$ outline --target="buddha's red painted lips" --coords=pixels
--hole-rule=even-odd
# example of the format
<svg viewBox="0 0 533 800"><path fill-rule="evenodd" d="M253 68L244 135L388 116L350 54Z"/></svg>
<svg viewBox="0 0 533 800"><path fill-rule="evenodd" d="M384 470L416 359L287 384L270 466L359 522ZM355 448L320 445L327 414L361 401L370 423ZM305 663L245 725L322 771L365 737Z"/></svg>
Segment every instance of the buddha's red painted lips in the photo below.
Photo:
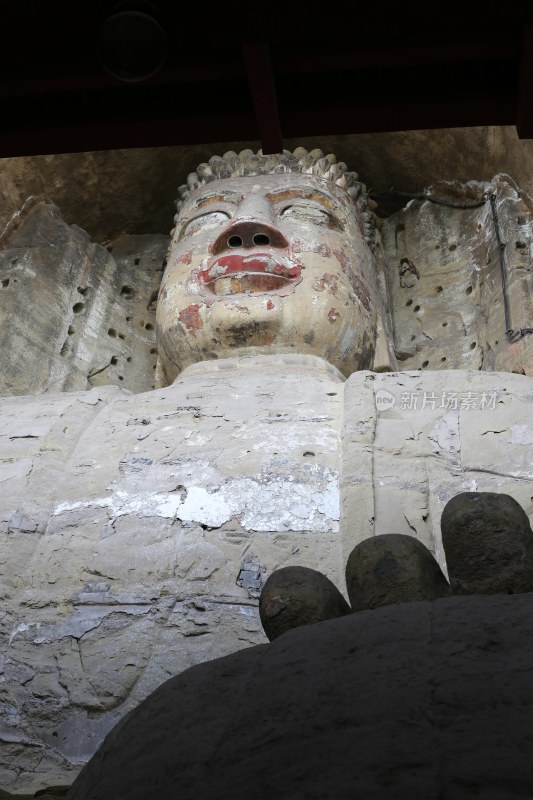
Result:
<svg viewBox="0 0 533 800"><path fill-rule="evenodd" d="M212 284L222 278L226 278L258 275L267 276L278 279L280 284L298 279L301 274L301 266L295 264L282 256L264 253L250 255L236 254L226 255L216 259L207 269L200 272L198 278L206 285Z"/></svg>

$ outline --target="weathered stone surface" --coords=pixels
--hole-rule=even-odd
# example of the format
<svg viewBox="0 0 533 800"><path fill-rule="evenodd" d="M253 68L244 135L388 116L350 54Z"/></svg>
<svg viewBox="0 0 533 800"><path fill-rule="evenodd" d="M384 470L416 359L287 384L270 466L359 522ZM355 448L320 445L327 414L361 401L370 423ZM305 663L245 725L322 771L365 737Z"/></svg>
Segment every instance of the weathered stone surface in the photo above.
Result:
<svg viewBox="0 0 533 800"><path fill-rule="evenodd" d="M267 641L259 618L257 589L274 571L294 564L321 571L346 596L344 570L349 555L359 541L395 530L421 540L447 575L439 518L448 500L462 491L507 492L531 515L533 400L532 378L521 375L459 371L388 373L359 372L346 379L320 359L289 355L203 362L187 369L171 387L133 395L110 385L85 392L46 393L38 397L11 397L0 401L0 584L2 588L0 734L3 738L0 785L9 791L32 793L51 784L70 783L110 729L162 682L193 665Z"/></svg>
<svg viewBox="0 0 533 800"><path fill-rule="evenodd" d="M377 608L384 605L421 600L432 600L449 594L449 585L434 557L426 546L413 537L403 534L383 534L363 541L352 550L346 565L346 585L351 607L353 611Z"/></svg>
<svg viewBox="0 0 533 800"><path fill-rule="evenodd" d="M268 578L261 592L259 600L259 613L262 625L270 642L286 631L302 625L312 624L325 620L339 617L351 612L350 607L338 589L325 575L314 569L298 566L289 566L274 571Z"/></svg>
<svg viewBox="0 0 533 800"><path fill-rule="evenodd" d="M25 212L20 223L0 253L0 337L4 345L0 356L0 390L3 395L37 394L46 391L73 391L111 383L134 392L145 391L153 387L157 352L155 337L155 304L169 240L168 235L123 236L105 248L90 242L87 234L76 226L69 226L62 220L56 207L50 204L37 203Z"/></svg>
<svg viewBox="0 0 533 800"><path fill-rule="evenodd" d="M103 745L74 782L67 800L106 800L127 796L128 800L158 800L161 796L208 800L248 796L251 786L257 798L310 798L340 800L362 797L374 800L446 798L460 800L475 796L488 800L517 800L533 794L533 768L527 745L533 735L533 649L533 596L456 597L390 606L298 628L271 642L190 669L163 684L109 734Z"/></svg>
<svg viewBox="0 0 533 800"><path fill-rule="evenodd" d="M355 544L377 534L393 531L415 536L434 554L445 575L446 567L440 528L440 517L447 500L462 491L491 491L504 492L514 497L530 517L533 512L531 484L533 477L530 440L533 430L533 386L529 377L515 374L453 370L436 372L414 371L384 374L356 373L344 385L344 419L342 437L341 498L344 564Z"/></svg>
<svg viewBox="0 0 533 800"><path fill-rule="evenodd" d="M479 594L528 592L533 591L533 533L528 516L518 502L510 495L493 492L463 492L450 499L444 508L441 518L442 537L452 591L456 594Z"/></svg>
<svg viewBox="0 0 533 800"><path fill-rule="evenodd" d="M3 485L0 566L4 608L0 652L6 652L3 717L4 731L14 745L6 749L5 787L29 792L46 785L34 762L35 742L39 742L39 761L49 783L69 780L117 720L166 678L196 663L266 640L259 618L256 589L243 579L244 567L257 562L259 575L291 563L318 564L325 573L336 572L339 513L337 475L343 377L319 359L290 356L281 358L228 360L195 366L170 388L134 395L109 386L78 393L49 393L39 398L9 398L2 401L0 445ZM14 761L20 774L8 774Z"/></svg>
<svg viewBox="0 0 533 800"><path fill-rule="evenodd" d="M414 200L384 221L381 231L395 333L395 350L403 370L475 369L533 374L533 334L519 334L523 328L533 327L531 292L533 205L532 198L505 175L496 175L490 182L471 181L465 184L451 181L438 183L426 190L428 200ZM494 199L498 230L495 225L491 195ZM507 286L507 315L502 281ZM510 341L506 329L516 331ZM503 279L501 257L505 261Z"/></svg>

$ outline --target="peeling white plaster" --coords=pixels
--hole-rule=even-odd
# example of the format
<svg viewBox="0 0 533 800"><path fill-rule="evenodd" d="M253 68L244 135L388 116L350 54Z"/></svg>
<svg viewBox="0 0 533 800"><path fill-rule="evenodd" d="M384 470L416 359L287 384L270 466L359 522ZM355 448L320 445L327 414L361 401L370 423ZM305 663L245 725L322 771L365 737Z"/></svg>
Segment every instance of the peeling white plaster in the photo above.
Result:
<svg viewBox="0 0 533 800"><path fill-rule="evenodd" d="M132 513L141 517L156 516L196 523L216 528L236 517L245 529L257 531L299 531L306 530L319 532L339 530L340 506L337 474L311 464L305 474L308 479L304 482L281 476L262 475L251 477L227 479L222 485L209 488L198 486L188 486L184 497L182 493L127 492L123 490L117 490L107 497L58 505L53 512L54 517L80 508L109 508L114 518Z"/></svg>
<svg viewBox="0 0 533 800"><path fill-rule="evenodd" d="M187 496L185 500L178 508L176 514L184 521L191 521L206 525L210 527L219 527L231 518L232 515L238 513L237 504L234 506L225 498L222 492L211 492L201 487L191 487L187 492Z"/></svg>
<svg viewBox="0 0 533 800"><path fill-rule="evenodd" d="M429 432L428 437L433 443L434 452L440 453L447 456L451 461L455 461L458 453L460 440L459 435L459 417L457 412L450 412L437 421L437 422Z"/></svg>

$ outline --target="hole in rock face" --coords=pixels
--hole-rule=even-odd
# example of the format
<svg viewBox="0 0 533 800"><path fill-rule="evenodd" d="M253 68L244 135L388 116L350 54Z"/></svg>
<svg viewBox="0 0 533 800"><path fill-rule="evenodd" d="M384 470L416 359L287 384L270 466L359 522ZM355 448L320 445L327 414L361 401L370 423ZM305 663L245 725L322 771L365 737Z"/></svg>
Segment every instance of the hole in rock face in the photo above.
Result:
<svg viewBox="0 0 533 800"><path fill-rule="evenodd" d="M77 302L72 308L73 312L76 314L80 313L83 309L84 307L84 303L80 302Z"/></svg>
<svg viewBox="0 0 533 800"><path fill-rule="evenodd" d="M437 286L435 290L437 294L438 293L441 293L443 291L443 287L439 285L440 286Z"/></svg>
<svg viewBox="0 0 533 800"><path fill-rule="evenodd" d="M442 356L441 358L441 362L446 362L447 359L446 356Z"/></svg>
<svg viewBox="0 0 533 800"><path fill-rule="evenodd" d="M449 245L449 251L454 251L457 247L458 246L454 243Z"/></svg>
<svg viewBox="0 0 533 800"><path fill-rule="evenodd" d="M448 326L448 322L447 321L443 321L445 322L442 322L442 327L444 327Z"/></svg>
<svg viewBox="0 0 533 800"><path fill-rule="evenodd" d="M477 344L476 342L472 342L469 347L470 350L472 350L476 348Z"/></svg>
<svg viewBox="0 0 533 800"><path fill-rule="evenodd" d="M120 340L125 340L125 335L121 333L118 333L118 338L122 339Z"/></svg>
<svg viewBox="0 0 533 800"><path fill-rule="evenodd" d="M468 286L465 291L466 294L469 295L471 294L473 290L472 286Z"/></svg>
<svg viewBox="0 0 533 800"><path fill-rule="evenodd" d="M411 341L414 341L416 339L416 335L414 334L412 334L410 338Z"/></svg>
<svg viewBox="0 0 533 800"><path fill-rule="evenodd" d="M153 324L149 323L145 323L147 324L144 326L146 330L153 330L154 327Z"/></svg>
<svg viewBox="0 0 533 800"><path fill-rule="evenodd" d="M134 260L134 265L136 266L140 264L140 257L135 257Z"/></svg>
<svg viewBox="0 0 533 800"><path fill-rule="evenodd" d="M303 454L304 457L310 457L315 456L315 453L312 451L305 451Z"/></svg>
<svg viewBox="0 0 533 800"><path fill-rule="evenodd" d="M414 312L418 312L420 309L420 305L416 305L413 309Z"/></svg>
<svg viewBox="0 0 533 800"><path fill-rule="evenodd" d="M158 352L157 348L151 348L149 352L151 353L149 354L158 354Z"/></svg>
<svg viewBox="0 0 533 800"><path fill-rule="evenodd" d="M79 286L78 285L77 290L80 294L84 296L86 295L88 291L88 287L83 287Z"/></svg>
<svg viewBox="0 0 533 800"><path fill-rule="evenodd" d="M67 332L69 336L73 335L75 331L74 327L71 325L70 325Z"/></svg>
<svg viewBox="0 0 533 800"><path fill-rule="evenodd" d="M129 357L128 356L126 360L129 364L132 360L132 357L130 356Z"/></svg>
<svg viewBox="0 0 533 800"><path fill-rule="evenodd" d="M2 287L5 288L8 286L9 286L10 281L9 278L7 278L2 280Z"/></svg>
<svg viewBox="0 0 533 800"><path fill-rule="evenodd" d="M114 356L113 356L110 363L113 365L116 365L118 362L118 358Z"/></svg>
<svg viewBox="0 0 533 800"><path fill-rule="evenodd" d="M115 338L117 335L117 333L115 329L113 328L109 328L108 331L108 335L111 337Z"/></svg>
<svg viewBox="0 0 533 800"><path fill-rule="evenodd" d="M131 299L135 295L135 291L134 288L128 285L123 285L125 286L122 286L120 294L126 299Z"/></svg>
<svg viewBox="0 0 533 800"><path fill-rule="evenodd" d="M412 299L411 299L407 300L407 301L405 305L408 306L412 305Z"/></svg>
<svg viewBox="0 0 533 800"><path fill-rule="evenodd" d="M428 362L427 360L422 363L422 367L423 369L427 367L428 365L429 367L429 360Z"/></svg>

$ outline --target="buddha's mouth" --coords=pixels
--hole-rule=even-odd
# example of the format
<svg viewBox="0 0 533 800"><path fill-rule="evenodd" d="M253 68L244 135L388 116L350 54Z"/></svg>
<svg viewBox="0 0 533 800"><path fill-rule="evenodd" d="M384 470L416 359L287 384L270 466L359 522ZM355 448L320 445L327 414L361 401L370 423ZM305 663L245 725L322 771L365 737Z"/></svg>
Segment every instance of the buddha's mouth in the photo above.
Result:
<svg viewBox="0 0 533 800"><path fill-rule="evenodd" d="M198 279L202 282L209 291L217 295L225 295L247 293L276 292L285 288L296 282L301 276L302 267L277 254L267 253L241 254L233 253L218 258L205 270L199 273Z"/></svg>

